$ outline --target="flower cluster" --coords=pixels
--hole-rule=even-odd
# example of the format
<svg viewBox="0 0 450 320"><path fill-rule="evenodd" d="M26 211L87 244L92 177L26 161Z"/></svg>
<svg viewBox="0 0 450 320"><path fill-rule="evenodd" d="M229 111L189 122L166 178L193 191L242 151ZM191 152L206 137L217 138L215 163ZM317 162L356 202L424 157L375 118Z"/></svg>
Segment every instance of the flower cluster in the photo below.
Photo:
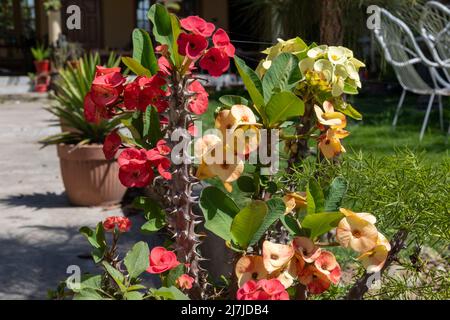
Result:
<svg viewBox="0 0 450 320"><path fill-rule="evenodd" d="M150 253L149 260L149 267L147 270L148 273L162 275L169 272L174 269L178 267L180 264L174 252L170 251L163 247L154 247ZM186 274L183 274L177 278L175 282L178 287L182 289L190 290L193 286L194 280L192 277Z"/></svg>
<svg viewBox="0 0 450 320"><path fill-rule="evenodd" d="M239 286L242 287L249 281L267 279L277 279L286 289L294 285L296 280L306 286L308 290L311 294L320 294L327 290L332 283L336 284L340 281L341 269L333 254L316 246L310 238L300 237L296 237L289 245L278 244L266 241L263 244L263 256L243 256L236 265L235 271L238 279Z"/></svg>
<svg viewBox="0 0 450 320"><path fill-rule="evenodd" d="M368 213L356 213L346 209L339 209L346 216L340 222L336 230L336 237L341 246L346 248L350 248L362 255L358 258L366 269L368 273L372 273L379 272L383 267L391 249L391 245L384 235L379 232L375 226L376 221L376 217Z"/></svg>
<svg viewBox="0 0 450 320"><path fill-rule="evenodd" d="M160 176L167 180L171 180L173 175L168 171L171 165L170 160L166 157L170 154L171 150L166 144L165 140L160 140L157 144L156 148L146 151L148 150L133 148L128 148L121 152L118 161L120 167L119 172L119 178L122 184L127 187L137 187L142 188L148 186L153 181L154 177L153 168L157 169Z"/></svg>
<svg viewBox="0 0 450 320"><path fill-rule="evenodd" d="M237 295L237 300L289 300L289 295L285 289L281 282L276 279L271 279L269 280L263 279L257 282L253 280L251 280L246 283L238 290Z"/></svg>
<svg viewBox="0 0 450 320"><path fill-rule="evenodd" d="M199 66L206 71L212 76L219 77L229 69L230 65L230 58L234 57L235 49L231 42L227 33L222 29L215 30L214 24L206 22L205 20L197 16L190 16L180 21L181 26L186 32L182 32L179 36L177 40L179 54L187 58L186 64L190 65L199 59ZM214 46L208 49L209 44L207 39L211 37Z"/></svg>
<svg viewBox="0 0 450 320"><path fill-rule="evenodd" d="M320 46L314 47L307 51L307 58L301 60L299 66L303 76L310 72L319 74L321 79L325 80L329 85L333 96L336 97L341 96L344 92L344 88L347 86L354 88L361 88L361 83L359 73L359 68L366 66L362 62L355 58L352 51L347 48L322 45Z"/></svg>
<svg viewBox="0 0 450 320"><path fill-rule="evenodd" d="M323 109L316 105L314 106L315 112L318 122L318 128L324 133L319 138L319 148L326 159L331 159L346 151L340 141L342 139L348 136L349 132L343 129L347 126L347 121L345 115L340 112L336 112L332 103L326 100L323 105Z"/></svg>
<svg viewBox="0 0 450 320"><path fill-rule="evenodd" d="M195 144L195 156L200 164L197 173L197 177L201 180L217 177L223 182L226 189L231 192L232 188L231 183L237 180L242 174L244 170L244 160L253 152L257 149L260 141L259 134L259 125L253 112L249 107L242 105L235 105L229 109L225 109L219 112L216 117L214 134L208 134L197 140Z"/></svg>
<svg viewBox="0 0 450 320"><path fill-rule="evenodd" d="M132 225L131 221L127 218L126 217L112 216L114 217L109 217L103 222L103 226L106 232L112 232L117 229L120 233L124 233L129 231L130 230Z"/></svg>

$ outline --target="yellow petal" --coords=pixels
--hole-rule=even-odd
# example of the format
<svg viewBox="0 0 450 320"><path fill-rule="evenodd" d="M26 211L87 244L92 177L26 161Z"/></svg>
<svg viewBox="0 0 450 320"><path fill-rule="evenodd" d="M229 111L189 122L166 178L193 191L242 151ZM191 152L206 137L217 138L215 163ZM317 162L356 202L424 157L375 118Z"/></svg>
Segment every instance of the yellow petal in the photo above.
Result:
<svg viewBox="0 0 450 320"><path fill-rule="evenodd" d="M369 222L355 215L353 215L344 218L340 221L336 230L336 236L337 240L343 247L347 248L351 248L357 252L366 252L372 249L376 246L378 238L378 232L375 226Z"/></svg>
<svg viewBox="0 0 450 320"><path fill-rule="evenodd" d="M264 267L263 260L262 256L242 256L237 263L235 268L235 272L238 280L238 286L240 287L250 280L259 280L267 278L267 272Z"/></svg>
<svg viewBox="0 0 450 320"><path fill-rule="evenodd" d="M375 273L380 271L383 267L387 259L389 253L385 245L381 245L376 246L376 247L360 256L358 258L366 269L368 273Z"/></svg>
<svg viewBox="0 0 450 320"><path fill-rule="evenodd" d="M269 273L271 273L285 267L294 255L294 250L292 246L288 245L277 244L267 241L263 242L263 260L265 268Z"/></svg>

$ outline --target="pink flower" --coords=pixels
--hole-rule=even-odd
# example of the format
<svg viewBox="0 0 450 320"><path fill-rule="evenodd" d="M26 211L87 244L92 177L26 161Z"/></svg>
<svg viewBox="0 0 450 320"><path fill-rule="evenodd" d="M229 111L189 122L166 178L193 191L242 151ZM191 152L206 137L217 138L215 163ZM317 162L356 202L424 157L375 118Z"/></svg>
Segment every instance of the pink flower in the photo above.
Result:
<svg viewBox="0 0 450 320"><path fill-rule="evenodd" d="M213 37L213 42L215 46L216 47L223 50L230 58L234 57L235 53L235 48L231 43L230 39L228 35L224 30L220 28L216 32Z"/></svg>
<svg viewBox="0 0 450 320"><path fill-rule="evenodd" d="M184 19L181 19L180 23L182 28L193 33L197 35L200 35L204 37L210 37L213 33L215 29L215 28L214 24L206 22L206 21L198 16L191 16Z"/></svg>
<svg viewBox="0 0 450 320"><path fill-rule="evenodd" d="M330 251L323 250L318 258L315 260L314 264L317 270L327 276L332 283L337 285L340 280L341 274L341 269L334 255Z"/></svg>
<svg viewBox="0 0 450 320"><path fill-rule="evenodd" d="M160 71L159 71L162 76L168 76L171 74L172 68L172 67L169 60L165 56L161 56L158 60L158 66Z"/></svg>
<svg viewBox="0 0 450 320"><path fill-rule="evenodd" d="M108 217L103 223L103 226L105 230L105 231L110 232L115 231L113 230L117 227L118 231L122 233L128 232L131 228L132 224L130 220L125 217L121 217L116 216L112 217Z"/></svg>
<svg viewBox="0 0 450 320"><path fill-rule="evenodd" d="M126 86L124 92L124 105L127 110L136 110L145 111L149 105L154 106L162 113L168 106L168 102L163 100L165 96L166 92L160 88L166 84L164 79L157 75L150 78L142 76L138 77L131 83Z"/></svg>
<svg viewBox="0 0 450 320"><path fill-rule="evenodd" d="M177 267L181 263L177 261L177 258L173 251L169 251L163 247L156 247L152 249L149 257L150 265L146 272L153 274L160 274L170 270Z"/></svg>
<svg viewBox="0 0 450 320"><path fill-rule="evenodd" d="M209 102L208 99L209 95L199 81L194 81L188 88L189 91L196 94L194 97L192 97L188 107L190 111L197 115L201 115L205 113L207 111Z"/></svg>
<svg viewBox="0 0 450 320"><path fill-rule="evenodd" d="M179 288L188 290L192 289L194 280L195 279L186 274L182 274L176 281L176 283Z"/></svg>
<svg viewBox="0 0 450 320"><path fill-rule="evenodd" d="M208 71L211 76L215 77L219 77L229 69L230 65L229 57L223 50L216 48L210 48L200 61L200 67L205 70Z"/></svg>
<svg viewBox="0 0 450 320"><path fill-rule="evenodd" d="M120 137L116 130L115 130L109 134L105 139L103 146L103 151L106 159L108 160L112 160L115 156L120 147L122 142Z"/></svg>
<svg viewBox="0 0 450 320"><path fill-rule="evenodd" d="M168 180L172 180L172 174L168 171L171 166L171 162L166 156L170 154L171 150L167 145L165 140L161 140L157 143L157 147L148 151L147 152L147 158L152 166L156 167L159 173L164 179Z"/></svg>
<svg viewBox="0 0 450 320"><path fill-rule="evenodd" d="M237 300L289 300L289 295L280 281L276 279L271 279L269 280L263 279L258 282L251 280L247 282L238 290L237 295Z"/></svg>
<svg viewBox="0 0 450 320"><path fill-rule="evenodd" d="M179 52L182 56L188 56L191 60L195 60L201 57L201 56L208 47L208 42L205 37L200 35L192 34L181 33L178 38L177 41Z"/></svg>

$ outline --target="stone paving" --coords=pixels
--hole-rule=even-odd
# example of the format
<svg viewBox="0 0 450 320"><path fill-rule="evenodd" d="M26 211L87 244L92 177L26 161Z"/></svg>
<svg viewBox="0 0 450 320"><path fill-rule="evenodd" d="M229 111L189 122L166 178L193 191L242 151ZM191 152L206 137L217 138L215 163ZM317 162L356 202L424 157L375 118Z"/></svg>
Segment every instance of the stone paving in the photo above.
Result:
<svg viewBox="0 0 450 320"><path fill-rule="evenodd" d="M0 299L46 299L48 289L54 289L60 280L67 278L66 270L69 265L79 265L83 273L92 271L94 266L92 261L87 257L91 249L85 240L77 231L84 225L93 227L101 220L108 216L122 214L121 209L85 208L70 206L65 195L59 169L59 163L56 152L56 147L52 146L42 149L37 141L44 137L58 132L59 128L52 125L52 116L43 109L50 102L33 96L33 98L17 98L0 101L0 193ZM123 246L128 247L139 238L149 241L148 237L144 238L135 230L132 239L125 236ZM134 230L138 229L143 219L138 216L132 216Z"/></svg>

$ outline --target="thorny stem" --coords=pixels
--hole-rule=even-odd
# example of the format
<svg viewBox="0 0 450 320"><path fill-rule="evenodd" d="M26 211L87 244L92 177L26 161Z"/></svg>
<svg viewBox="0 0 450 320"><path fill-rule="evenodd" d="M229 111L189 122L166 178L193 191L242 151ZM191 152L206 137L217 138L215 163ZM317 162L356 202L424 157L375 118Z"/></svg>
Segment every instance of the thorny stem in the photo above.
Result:
<svg viewBox="0 0 450 320"><path fill-rule="evenodd" d="M392 243L392 248L386 261L383 267L380 271L380 275L394 262L397 260L400 251L405 248L405 243L407 239L408 233L406 230L400 230L394 235ZM345 299L348 300L363 300L364 295L369 289L367 284L369 280L372 275L366 272L360 279L358 279L348 293Z"/></svg>

